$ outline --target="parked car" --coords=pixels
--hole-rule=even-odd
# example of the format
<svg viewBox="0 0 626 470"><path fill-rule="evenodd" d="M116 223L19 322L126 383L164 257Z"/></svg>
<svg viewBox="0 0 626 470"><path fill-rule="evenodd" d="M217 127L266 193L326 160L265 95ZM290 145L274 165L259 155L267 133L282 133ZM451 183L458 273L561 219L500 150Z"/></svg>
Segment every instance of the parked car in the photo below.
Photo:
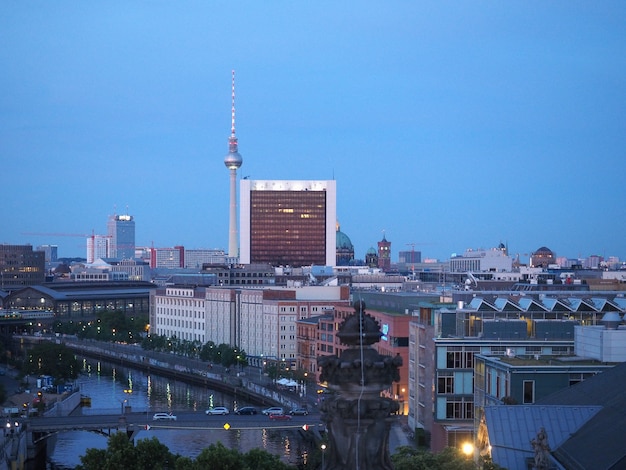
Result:
<svg viewBox="0 0 626 470"><path fill-rule="evenodd" d="M288 413L291 415L297 415L304 416L308 415L309 412L308 409L304 408L294 408Z"/></svg>
<svg viewBox="0 0 626 470"><path fill-rule="evenodd" d="M157 421L158 420L173 420L173 421L177 420L177 417L171 413L155 413L153 416L153 420Z"/></svg>
<svg viewBox="0 0 626 470"><path fill-rule="evenodd" d="M235 413L239 415L254 415L258 414L258 410L256 408L252 407L243 407L238 409Z"/></svg>
<svg viewBox="0 0 626 470"><path fill-rule="evenodd" d="M279 414L281 415L284 414L284 409L281 407L270 407L268 408L263 410L262 412L264 415Z"/></svg>
<svg viewBox="0 0 626 470"><path fill-rule="evenodd" d="M225 407L214 407L206 410L205 413L208 415L226 415L230 413L229 409Z"/></svg>
<svg viewBox="0 0 626 470"><path fill-rule="evenodd" d="M269 419L272 420L291 420L292 418L292 416L287 414L282 414L272 413L270 414L269 415Z"/></svg>

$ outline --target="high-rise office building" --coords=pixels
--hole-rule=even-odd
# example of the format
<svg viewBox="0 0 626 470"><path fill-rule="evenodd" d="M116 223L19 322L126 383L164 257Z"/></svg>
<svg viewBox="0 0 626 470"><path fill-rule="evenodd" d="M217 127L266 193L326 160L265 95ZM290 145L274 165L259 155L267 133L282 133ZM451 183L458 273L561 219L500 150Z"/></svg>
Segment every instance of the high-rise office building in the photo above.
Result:
<svg viewBox="0 0 626 470"><path fill-rule="evenodd" d="M110 241L110 247L109 256L112 258L127 259L134 259L135 255L135 224L133 216L129 215L110 215L107 225Z"/></svg>
<svg viewBox="0 0 626 470"><path fill-rule="evenodd" d="M336 182L332 180L311 181L265 180L251 180L243 179L240 183L241 204L240 215L240 260L242 264L259 263L268 263L275 266L302 266L317 265L336 266Z"/></svg>
<svg viewBox="0 0 626 470"><path fill-rule="evenodd" d="M233 69L232 74L232 95L231 118L231 134L229 138L229 152L224 160L225 166L229 169L230 175L230 195L229 218L229 234L228 257L235 258L238 256L237 237L237 231L236 210L237 206L236 197L236 177L237 169L241 167L243 160L238 151L238 140L235 131L235 73Z"/></svg>

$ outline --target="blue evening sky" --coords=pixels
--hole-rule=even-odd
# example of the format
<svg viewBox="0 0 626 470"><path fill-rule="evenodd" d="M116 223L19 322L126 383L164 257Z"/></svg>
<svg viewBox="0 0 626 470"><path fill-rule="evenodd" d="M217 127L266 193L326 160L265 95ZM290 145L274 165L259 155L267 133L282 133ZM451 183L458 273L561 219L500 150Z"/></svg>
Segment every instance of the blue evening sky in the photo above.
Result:
<svg viewBox="0 0 626 470"><path fill-rule="evenodd" d="M238 174L255 179L336 179L340 228L352 239L358 259L384 235L392 244L392 260L412 243L425 257L445 259L468 248L490 248L506 242L511 253L524 255L546 245L560 256L626 256L626 1L322 1L28 1L6 0L0 4L0 152L2 184L0 243L59 244L59 256L85 256L85 241L79 237L40 234L105 234L108 215L128 212L136 218L136 245L228 248L228 171L224 164L230 130L231 69L236 69L237 134L244 163Z"/></svg>

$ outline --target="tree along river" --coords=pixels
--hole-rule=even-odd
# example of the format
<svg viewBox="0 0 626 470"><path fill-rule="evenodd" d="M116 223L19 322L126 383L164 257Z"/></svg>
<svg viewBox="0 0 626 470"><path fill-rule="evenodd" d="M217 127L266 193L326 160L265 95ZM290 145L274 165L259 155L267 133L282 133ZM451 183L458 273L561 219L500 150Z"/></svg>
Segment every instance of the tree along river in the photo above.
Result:
<svg viewBox="0 0 626 470"><path fill-rule="evenodd" d="M91 397L91 406L78 408L75 412L85 415L102 414L121 414L128 406L132 412L143 412L151 421L153 413L193 411L203 415L209 406L225 406L232 410L249 404L227 394L146 373L141 371L110 364L93 359L79 357L82 367L82 374L77 380L82 395ZM281 456L283 461L294 465L305 460L310 452L310 444L303 440L298 430L276 430L259 428L238 430L161 429L141 430L137 435L136 440L155 437L173 453L194 458L205 448L220 441L227 447L246 452L254 448L260 448ZM87 431L73 431L58 434L48 445L48 469L71 469L80 463L80 457L89 448L107 448L107 437ZM228 417L211 417L215 419L220 418L227 422Z"/></svg>

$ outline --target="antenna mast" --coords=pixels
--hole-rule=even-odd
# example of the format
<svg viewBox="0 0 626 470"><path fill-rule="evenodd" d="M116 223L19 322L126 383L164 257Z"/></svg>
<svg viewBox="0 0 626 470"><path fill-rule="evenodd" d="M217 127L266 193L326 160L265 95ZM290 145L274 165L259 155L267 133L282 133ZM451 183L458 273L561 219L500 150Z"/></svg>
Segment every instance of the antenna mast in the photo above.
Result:
<svg viewBox="0 0 626 470"><path fill-rule="evenodd" d="M236 136L235 121L235 71L233 68L232 73L231 104L231 134L229 138L229 152L234 153L238 152L238 140Z"/></svg>

